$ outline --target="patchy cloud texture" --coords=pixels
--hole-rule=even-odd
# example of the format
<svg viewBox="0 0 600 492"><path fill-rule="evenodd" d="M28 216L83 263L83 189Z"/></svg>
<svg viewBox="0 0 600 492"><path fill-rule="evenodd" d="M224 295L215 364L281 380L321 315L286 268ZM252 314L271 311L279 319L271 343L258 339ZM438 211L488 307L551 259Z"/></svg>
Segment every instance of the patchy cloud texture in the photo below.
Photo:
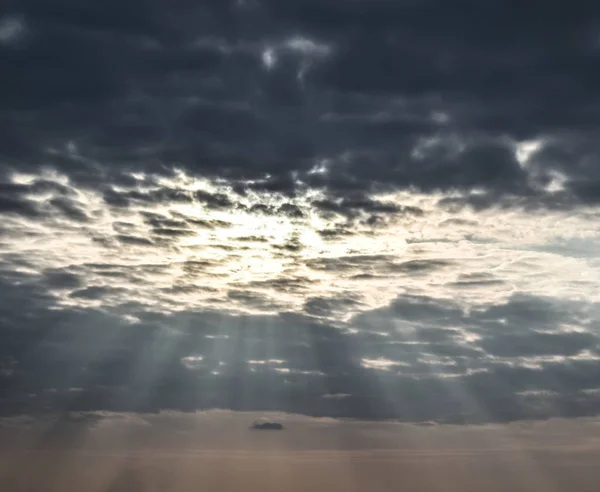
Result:
<svg viewBox="0 0 600 492"><path fill-rule="evenodd" d="M295 411L314 415L461 422L590 415L600 411L600 232L600 118L600 13L592 2L494 1L477 4L372 0L152 1L25 0L4 3L0 15L0 401L1 414L63 410L133 411L212 408Z"/></svg>

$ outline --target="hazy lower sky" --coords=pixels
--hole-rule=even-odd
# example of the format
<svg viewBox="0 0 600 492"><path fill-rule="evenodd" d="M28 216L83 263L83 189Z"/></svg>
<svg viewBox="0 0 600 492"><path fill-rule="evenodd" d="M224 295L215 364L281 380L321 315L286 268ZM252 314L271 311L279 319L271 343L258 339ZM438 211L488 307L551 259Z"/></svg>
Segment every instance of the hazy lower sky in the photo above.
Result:
<svg viewBox="0 0 600 492"><path fill-rule="evenodd" d="M223 411L184 413L170 411L153 414L100 412L72 413L73 419L32 418L20 416L0 419L0 487L8 492L158 492L237 491L254 492L324 490L331 492L387 491L391 489L406 492L504 492L508 490L518 492L588 492L596 490L600 474L597 464L600 457L600 422L597 418L553 419L545 422L480 425L420 425L392 422L346 421L285 414L268 414L285 425L285 431L257 431L248 428L248 422L263 414Z"/></svg>
<svg viewBox="0 0 600 492"><path fill-rule="evenodd" d="M321 416L462 423L596 415L600 410L600 7L593 2L525 1L449 2L445 0L7 0L0 13L0 415L45 411L270 410Z"/></svg>

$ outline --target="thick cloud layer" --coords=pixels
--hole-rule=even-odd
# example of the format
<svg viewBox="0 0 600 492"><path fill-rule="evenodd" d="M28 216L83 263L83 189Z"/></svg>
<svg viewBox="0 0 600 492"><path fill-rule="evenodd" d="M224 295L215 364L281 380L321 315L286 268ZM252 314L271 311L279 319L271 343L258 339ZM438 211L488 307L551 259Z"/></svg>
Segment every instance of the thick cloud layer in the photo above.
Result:
<svg viewBox="0 0 600 492"><path fill-rule="evenodd" d="M477 421L594 414L599 411L599 209L600 9L589 2L490 1L485 4L370 0L124 1L25 0L5 3L0 11L0 248L0 412L66 409L156 410L216 407L285 410L311 414L416 420Z"/></svg>
<svg viewBox="0 0 600 492"><path fill-rule="evenodd" d="M235 178L266 178L273 185L289 192L300 180L337 194L353 190L364 193L377 186L468 191L476 187L486 190L492 204L506 193L535 201L596 203L599 167L593 164L597 138L598 76L598 9L588 2L573 2L565 12L559 2L492 2L449 6L446 2L314 1L264 2L175 2L168 5L148 0L105 3L31 0L7 7L2 18L1 69L5 73L2 94L3 161L11 167L54 165L80 179L106 182L107 174L117 181L123 169L140 168L165 171L176 164L198 174ZM539 149L525 168L517 153L520 143L537 141ZM548 185L558 178L562 192L548 197ZM325 174L305 174L325 162Z"/></svg>

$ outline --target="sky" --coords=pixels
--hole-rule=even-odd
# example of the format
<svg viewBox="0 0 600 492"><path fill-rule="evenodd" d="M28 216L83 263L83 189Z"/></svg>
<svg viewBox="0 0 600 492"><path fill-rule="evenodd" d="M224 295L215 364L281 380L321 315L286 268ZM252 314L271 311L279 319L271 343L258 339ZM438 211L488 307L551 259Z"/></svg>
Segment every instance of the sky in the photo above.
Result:
<svg viewBox="0 0 600 492"><path fill-rule="evenodd" d="M0 331L0 415L70 411L154 412L215 409L292 412L313 416L451 423L476 423L597 415L600 403L600 7L584 0L560 1L325 0L7 0L0 9Z"/></svg>

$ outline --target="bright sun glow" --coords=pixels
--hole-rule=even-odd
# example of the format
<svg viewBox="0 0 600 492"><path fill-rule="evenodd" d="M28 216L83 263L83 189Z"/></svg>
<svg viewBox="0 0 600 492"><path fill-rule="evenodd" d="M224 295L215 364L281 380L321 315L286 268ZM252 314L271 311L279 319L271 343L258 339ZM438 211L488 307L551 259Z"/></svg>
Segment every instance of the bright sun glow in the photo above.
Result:
<svg viewBox="0 0 600 492"><path fill-rule="evenodd" d="M313 202L325 198L317 191L299 195L292 200L271 193L250 191L239 196L226 183L195 178L181 171L172 176L149 180L142 172L132 176L138 184L132 188L122 185L113 189L126 194L135 189L136 196L150 196L158 190L173 190L190 198L183 200L135 200L126 208L111 208L100 192L76 187L64 176L48 172L43 178L71 189L74 202L91 211L94 228L83 230L52 214L43 228L34 220L9 223L13 229L31 237L27 242L6 240L4 246L34 259L20 267L30 272L64 268L70 265L93 265L96 271L87 281L96 289L101 289L103 305L119 305L124 290L135 303L168 305L170 309L208 307L258 313L301 309L308 297L323 298L351 297L354 301L328 311L343 320L366 307L382 306L403 293L435 296L461 302L501 302L517 290L577 299L587 284L590 298L600 297L594 283L595 269L583 259L544 252L526 253L533 245L543 244L576 230L579 240L596 237L596 229L583 213L576 217L561 213L538 216L516 212L474 211L467 208L450 214L436 204L443 196L423 195L410 191L373 195L371 199L398 207L399 213L386 215L386 221L371 225L366 214L351 223L344 216L319 213ZM99 305L95 290L76 296L60 290L57 302L66 305ZM57 192L50 187L33 188L30 198L43 207L50 207ZM478 289L476 280L486 271L502 274L506 282L486 284L486 289ZM106 274L101 267L115 262L128 272L128 282ZM15 173L12 183L29 186L41 177ZM219 197L227 206L210 206L205 197ZM277 212L283 205L299 210L293 215ZM140 271L148 281L141 285L134 281ZM524 270L538 272L540 276L523 274ZM401 210L420 211L416 215Z"/></svg>

